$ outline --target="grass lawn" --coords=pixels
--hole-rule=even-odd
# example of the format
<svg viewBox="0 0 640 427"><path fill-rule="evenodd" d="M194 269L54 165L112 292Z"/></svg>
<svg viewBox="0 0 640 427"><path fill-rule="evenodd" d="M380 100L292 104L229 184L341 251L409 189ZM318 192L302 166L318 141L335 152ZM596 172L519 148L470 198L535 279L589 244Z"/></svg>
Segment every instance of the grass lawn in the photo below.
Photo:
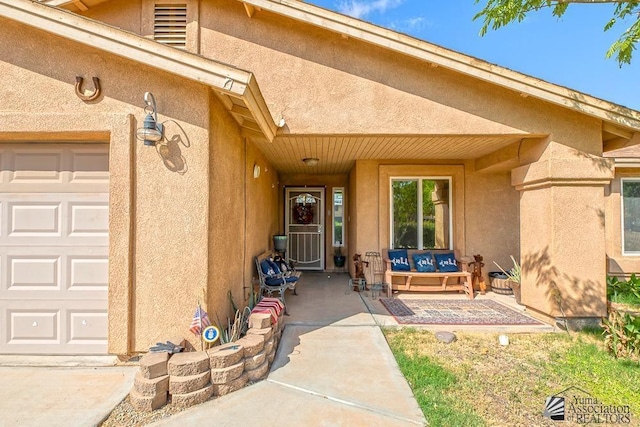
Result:
<svg viewBox="0 0 640 427"><path fill-rule="evenodd" d="M556 422L542 416L546 398L573 385L587 392L592 396L578 392L574 396L595 398L606 405L629 405L632 415L631 422L623 425L640 426L640 363L614 359L604 349L600 333L557 333L509 334L510 344L504 347L498 344L498 334L457 333L457 340L451 344L438 343L433 333L409 328L383 330L398 363L427 419L430 426L562 426L579 425L569 422ZM566 405L574 392L568 392Z"/></svg>

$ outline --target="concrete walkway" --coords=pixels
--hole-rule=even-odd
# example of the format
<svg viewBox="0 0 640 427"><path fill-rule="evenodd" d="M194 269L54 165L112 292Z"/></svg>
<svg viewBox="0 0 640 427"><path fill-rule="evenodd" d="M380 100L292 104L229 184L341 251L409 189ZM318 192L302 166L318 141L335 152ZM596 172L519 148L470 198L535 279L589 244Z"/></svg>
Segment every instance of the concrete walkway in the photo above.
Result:
<svg viewBox="0 0 640 427"><path fill-rule="evenodd" d="M267 379L228 395L215 399L152 425L203 425L213 423L218 426L352 426L356 425L379 426L407 426L426 425L426 421L406 381L402 375L379 327L370 313L365 302L368 298L356 292L345 293L349 276L345 274L331 276L325 273L304 273L297 296L287 294L289 316L285 318L286 326L270 373Z"/></svg>
<svg viewBox="0 0 640 427"><path fill-rule="evenodd" d="M6 357L0 369L0 427L27 427L34 426L45 427L94 426L100 423L127 395L131 389L137 367L78 367L42 366L48 364L66 364L59 358L51 357L32 358L34 364L41 366L7 366Z"/></svg>
<svg viewBox="0 0 640 427"><path fill-rule="evenodd" d="M347 290L348 274L304 273L297 296L286 294L289 312L277 354L267 379L228 395L214 399L156 423L155 425L279 426L408 426L425 425L426 421L392 355L379 326L394 326L398 325L378 300L373 300L370 296ZM115 357L55 357L0 356L0 427L19 426L95 426L105 418L131 390L137 366L115 366ZM528 332L554 330L550 327L502 327L499 332ZM521 310L513 301L513 297L497 296L500 301ZM451 331L465 330L486 331L483 327L449 327ZM435 295L439 298L464 298L463 294ZM394 297L411 298L415 295L401 293ZM495 293L475 298L496 298ZM486 332L498 332L493 327Z"/></svg>

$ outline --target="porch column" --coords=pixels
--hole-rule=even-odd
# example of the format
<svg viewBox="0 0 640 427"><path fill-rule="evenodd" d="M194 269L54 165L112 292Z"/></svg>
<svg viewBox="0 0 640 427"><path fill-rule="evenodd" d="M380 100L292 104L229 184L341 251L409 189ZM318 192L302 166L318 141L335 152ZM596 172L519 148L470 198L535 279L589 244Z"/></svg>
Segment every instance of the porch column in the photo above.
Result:
<svg viewBox="0 0 640 427"><path fill-rule="evenodd" d="M582 153L577 153L569 158L557 158L552 155L544 159L512 170L512 183L520 192L520 259L522 266L522 303L544 317L565 317L578 327L586 320L606 316L605 202L604 187L614 176L612 163L607 159Z"/></svg>
<svg viewBox="0 0 640 427"><path fill-rule="evenodd" d="M443 188L441 184L437 184L432 194L432 201L434 205L435 215L435 248L449 248L449 211L448 188Z"/></svg>

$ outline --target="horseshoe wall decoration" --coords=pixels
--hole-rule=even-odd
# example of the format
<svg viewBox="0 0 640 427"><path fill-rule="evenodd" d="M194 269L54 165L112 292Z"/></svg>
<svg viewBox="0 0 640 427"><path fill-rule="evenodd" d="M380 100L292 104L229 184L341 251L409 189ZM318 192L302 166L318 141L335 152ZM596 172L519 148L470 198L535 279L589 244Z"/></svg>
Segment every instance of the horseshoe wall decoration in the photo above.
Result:
<svg viewBox="0 0 640 427"><path fill-rule="evenodd" d="M82 100L86 102L95 100L100 96L101 92L100 82L98 77L94 77L92 78L94 86L94 92L89 95L85 95L82 90L83 77L79 76L76 76L75 92L78 97Z"/></svg>

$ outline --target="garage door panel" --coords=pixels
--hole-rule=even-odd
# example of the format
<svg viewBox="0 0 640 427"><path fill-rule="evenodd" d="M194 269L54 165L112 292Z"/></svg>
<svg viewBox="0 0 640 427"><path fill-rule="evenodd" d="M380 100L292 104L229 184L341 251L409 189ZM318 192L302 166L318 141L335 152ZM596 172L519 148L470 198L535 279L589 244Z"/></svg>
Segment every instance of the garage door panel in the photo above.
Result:
<svg viewBox="0 0 640 427"><path fill-rule="evenodd" d="M21 344L36 345L41 343L46 344L61 344L60 329L60 310L54 309L32 309L9 308L6 310L8 330L8 345L15 344Z"/></svg>
<svg viewBox="0 0 640 427"><path fill-rule="evenodd" d="M69 339L68 343L77 345L88 344L102 344L106 345L107 341L106 331L108 330L107 319L107 312L103 310L71 309L67 311L68 318L66 323L69 327L68 335Z"/></svg>
<svg viewBox="0 0 640 427"><path fill-rule="evenodd" d="M60 262L60 256L53 256L42 255L38 256L7 256L7 292L16 291L20 292L35 291L61 291Z"/></svg>
<svg viewBox="0 0 640 427"><path fill-rule="evenodd" d="M109 199L108 145L88 144L16 144L1 146L0 159L0 353L65 354L105 354L107 350L108 249Z"/></svg>
<svg viewBox="0 0 640 427"><path fill-rule="evenodd" d="M109 179L108 166L109 158L107 152L97 152L94 150L89 151L84 149L71 149L71 168L70 183L96 183L101 182L107 184Z"/></svg>
<svg viewBox="0 0 640 427"><path fill-rule="evenodd" d="M62 183L62 170L63 153L58 150L27 150L15 149L9 159L8 170L13 172L10 181L16 183Z"/></svg>
<svg viewBox="0 0 640 427"><path fill-rule="evenodd" d="M30 236L37 237L56 237L61 236L61 202L41 202L39 203L27 201L21 202L12 202L8 203L8 235L16 237Z"/></svg>
<svg viewBox="0 0 640 427"><path fill-rule="evenodd" d="M68 259L68 270L70 274L69 285L68 289L72 292L100 292L100 295L106 295L108 283L108 259L105 255L101 257L71 256Z"/></svg>
<svg viewBox="0 0 640 427"><path fill-rule="evenodd" d="M75 202L69 203L69 209L70 213L69 218L69 235L74 237L83 236L108 236L109 215L108 206L108 201L102 202Z"/></svg>

